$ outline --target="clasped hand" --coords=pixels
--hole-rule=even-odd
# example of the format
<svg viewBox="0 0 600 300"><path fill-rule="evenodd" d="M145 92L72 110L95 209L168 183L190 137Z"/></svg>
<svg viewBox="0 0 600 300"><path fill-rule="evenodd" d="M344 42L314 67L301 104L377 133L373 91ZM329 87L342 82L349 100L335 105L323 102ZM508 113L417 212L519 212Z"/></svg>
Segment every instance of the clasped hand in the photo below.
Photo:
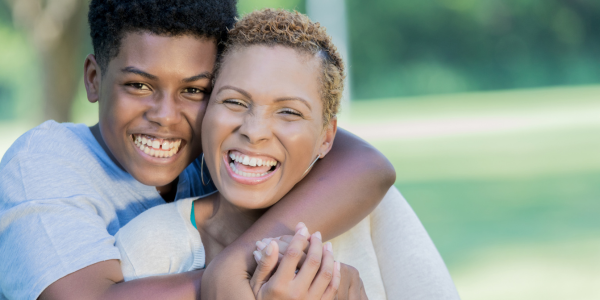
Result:
<svg viewBox="0 0 600 300"><path fill-rule="evenodd" d="M257 300L288 299L306 299L337 300L347 299L352 300L367 300L363 284L356 269L350 266L334 261L332 246L330 242L323 244L321 235L318 231L310 235L304 223L299 223L296 228L296 234L292 236L284 236L257 242L257 250L254 255L258 265L250 281L255 296Z"/></svg>

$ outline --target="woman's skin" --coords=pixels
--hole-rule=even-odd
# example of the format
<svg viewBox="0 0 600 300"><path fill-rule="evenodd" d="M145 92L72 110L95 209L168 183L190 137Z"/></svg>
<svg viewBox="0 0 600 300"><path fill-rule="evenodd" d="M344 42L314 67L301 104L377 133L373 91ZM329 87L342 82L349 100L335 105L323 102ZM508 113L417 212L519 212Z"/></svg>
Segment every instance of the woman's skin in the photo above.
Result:
<svg viewBox="0 0 600 300"><path fill-rule="evenodd" d="M202 138L205 160L218 192L195 202L196 219L206 252L207 263L242 234L271 206L281 199L300 180L316 157L325 157L331 148L336 132L336 119L324 125L323 120L323 103L321 99L319 82L320 60L305 54L299 54L297 50L280 46L249 46L228 53L216 82L214 92L209 102L203 124ZM245 157L277 162L277 166L270 172L271 166L247 166L231 159L231 153ZM240 176L232 170L236 169L252 174L268 174L261 177Z"/></svg>

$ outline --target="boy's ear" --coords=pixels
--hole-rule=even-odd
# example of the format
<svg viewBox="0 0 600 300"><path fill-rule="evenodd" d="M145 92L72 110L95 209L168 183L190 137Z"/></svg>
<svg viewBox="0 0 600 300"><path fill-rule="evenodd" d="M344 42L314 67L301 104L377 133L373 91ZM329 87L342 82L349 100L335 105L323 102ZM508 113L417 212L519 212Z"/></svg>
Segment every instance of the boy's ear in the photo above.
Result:
<svg viewBox="0 0 600 300"><path fill-rule="evenodd" d="M86 58L84 64L84 82L86 90L87 96L89 102L94 103L99 100L99 95L101 80L101 70L99 65L96 60L95 55L89 54Z"/></svg>
<svg viewBox="0 0 600 300"><path fill-rule="evenodd" d="M325 130L325 136L323 141L320 147L320 151L319 152L322 159L331 149L333 144L333 143L337 130L337 117L333 117L330 121Z"/></svg>

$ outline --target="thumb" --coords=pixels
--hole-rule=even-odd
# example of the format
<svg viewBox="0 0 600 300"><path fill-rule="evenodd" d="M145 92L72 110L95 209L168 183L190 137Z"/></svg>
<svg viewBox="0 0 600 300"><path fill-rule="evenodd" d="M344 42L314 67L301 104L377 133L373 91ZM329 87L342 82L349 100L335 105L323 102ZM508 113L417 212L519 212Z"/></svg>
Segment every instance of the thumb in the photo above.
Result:
<svg viewBox="0 0 600 300"><path fill-rule="evenodd" d="M257 267L250 281L250 284L255 295L257 295L262 286L267 283L267 282L275 270L278 260L279 253L279 249L278 245L275 241L271 241L261 252L257 251L254 251L254 256L257 261Z"/></svg>

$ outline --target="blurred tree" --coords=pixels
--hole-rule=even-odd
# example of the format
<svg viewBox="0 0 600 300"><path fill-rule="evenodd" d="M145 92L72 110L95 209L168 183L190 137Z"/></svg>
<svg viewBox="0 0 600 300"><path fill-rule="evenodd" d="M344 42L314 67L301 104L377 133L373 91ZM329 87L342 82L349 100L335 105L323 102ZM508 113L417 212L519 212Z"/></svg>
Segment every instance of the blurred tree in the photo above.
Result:
<svg viewBox="0 0 600 300"><path fill-rule="evenodd" d="M63 122L69 120L71 107L77 91L77 85L81 77L80 61L85 31L85 22L87 14L87 1L75 0L5 0L11 8L14 25L25 31L35 47L42 62L43 76L44 80L43 91L45 105L44 110L44 118Z"/></svg>
<svg viewBox="0 0 600 300"><path fill-rule="evenodd" d="M241 15L260 9L268 7L273 8L284 8L290 10L296 10L303 13L305 12L305 0L238 0L237 8L240 15Z"/></svg>

